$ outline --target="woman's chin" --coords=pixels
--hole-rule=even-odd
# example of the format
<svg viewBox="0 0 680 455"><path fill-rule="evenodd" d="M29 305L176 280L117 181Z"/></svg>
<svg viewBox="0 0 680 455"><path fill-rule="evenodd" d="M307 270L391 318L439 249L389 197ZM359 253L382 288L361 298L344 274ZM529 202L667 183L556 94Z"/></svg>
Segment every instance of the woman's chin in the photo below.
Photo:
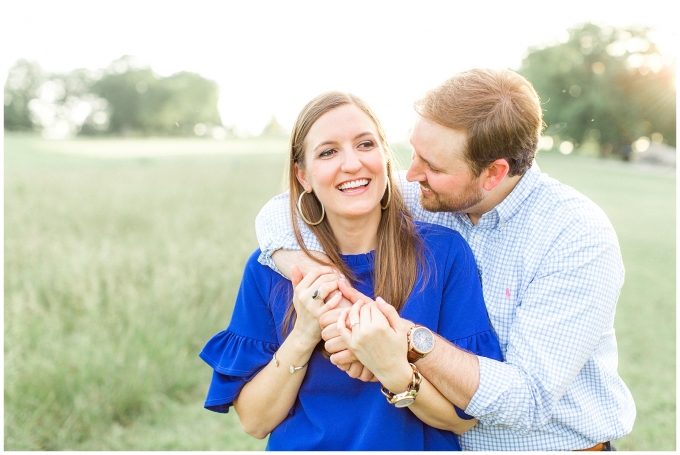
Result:
<svg viewBox="0 0 680 455"><path fill-rule="evenodd" d="M352 207L346 206L341 208L335 212L335 216L331 216L331 219L334 218L352 220L360 220L364 219L368 221L373 217L379 216L381 210L379 205L369 207L365 206ZM326 212L331 213L328 208Z"/></svg>

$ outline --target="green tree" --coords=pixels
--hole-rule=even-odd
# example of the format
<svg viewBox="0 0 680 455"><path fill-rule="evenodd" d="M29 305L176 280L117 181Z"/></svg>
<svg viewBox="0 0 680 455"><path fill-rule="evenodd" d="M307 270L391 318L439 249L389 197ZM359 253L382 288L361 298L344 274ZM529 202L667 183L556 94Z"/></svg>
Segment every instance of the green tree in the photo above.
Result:
<svg viewBox="0 0 680 455"><path fill-rule="evenodd" d="M8 130L33 130L33 124L30 111L28 105L31 100L37 97L37 92L39 88L47 79L47 75L36 62L31 62L22 59L16 62L9 71L7 80L4 89L4 128Z"/></svg>
<svg viewBox="0 0 680 455"><path fill-rule="evenodd" d="M65 74L53 74L44 72L37 63L20 60L10 70L5 88L5 130L41 130L46 137L65 137L77 134L88 121L97 129L102 119L101 113L106 110L106 101L98 98L90 93L90 88L97 76L95 72L84 69L78 69Z"/></svg>
<svg viewBox="0 0 680 455"><path fill-rule="evenodd" d="M95 134L144 135L149 134L168 135L193 134L198 124L205 132L222 124L217 107L218 91L216 83L194 73L182 72L164 78L157 75L149 68L141 64L133 56L125 56L113 62L105 71L92 71L85 69L78 69L66 74L52 74L44 72L37 63L20 60L11 68L5 88L4 101L5 130L41 130L45 137L65 137L77 134Z"/></svg>
<svg viewBox="0 0 680 455"><path fill-rule="evenodd" d="M194 129L195 125L202 123L210 126L217 125L221 126L221 121L217 107L218 97L218 88L215 82L208 80L197 74L188 72L181 72L161 80L161 85L166 92L170 94L157 112L158 129L167 132L171 132L178 127L185 133Z"/></svg>
<svg viewBox="0 0 680 455"><path fill-rule="evenodd" d="M150 68L138 66L132 57L126 56L112 63L107 72L92 88L93 93L107 100L110 112L108 131L122 135L135 134L191 134L196 124L221 125L217 104L217 85L197 74L186 72L181 72L166 78L159 77Z"/></svg>
<svg viewBox="0 0 680 455"><path fill-rule="evenodd" d="M260 136L263 137L286 137L290 134L277 120L273 115L269 122L264 128Z"/></svg>
<svg viewBox="0 0 680 455"><path fill-rule="evenodd" d="M518 72L531 81L542 100L547 128L545 134L554 136L557 140L569 140L577 146L587 141L599 143L602 156L615 153L627 158L631 143L642 136L662 137L665 143L675 146L676 126L676 99L674 59L662 55L651 37L652 30L643 27L615 28L588 23L569 30L569 39L564 43L538 48L530 48Z"/></svg>

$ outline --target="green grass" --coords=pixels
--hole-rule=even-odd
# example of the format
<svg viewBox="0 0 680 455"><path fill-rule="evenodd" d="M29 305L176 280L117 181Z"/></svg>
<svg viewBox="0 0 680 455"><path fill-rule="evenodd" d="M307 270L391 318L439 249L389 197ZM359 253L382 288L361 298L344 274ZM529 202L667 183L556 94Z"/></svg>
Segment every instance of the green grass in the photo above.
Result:
<svg viewBox="0 0 680 455"><path fill-rule="evenodd" d="M5 339L5 435L5 450L263 450L265 443L243 434L234 411L222 416L201 408L211 371L197 356L205 341L227 325L245 261L256 245L254 219L260 207L280 189L286 139L216 141L183 139L89 140L49 142L27 135L5 135ZM617 442L619 450L675 450L675 176L637 169L617 163L546 154L538 158L543 170L584 192L604 209L617 229L628 275L618 306L616 325L620 354L619 370L637 400L638 416L633 433ZM408 163L408 150L397 147L403 163Z"/></svg>

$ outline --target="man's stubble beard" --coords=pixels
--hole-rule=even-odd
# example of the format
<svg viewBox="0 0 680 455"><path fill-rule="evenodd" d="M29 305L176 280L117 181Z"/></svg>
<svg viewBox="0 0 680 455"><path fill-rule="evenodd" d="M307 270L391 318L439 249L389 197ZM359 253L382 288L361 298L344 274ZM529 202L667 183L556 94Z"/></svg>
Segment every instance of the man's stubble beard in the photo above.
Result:
<svg viewBox="0 0 680 455"><path fill-rule="evenodd" d="M466 210L481 202L484 196L481 189L478 185L476 179L470 182L463 190L460 195L444 197L434 191L434 195L427 198L420 193L420 202L424 209L431 212L450 212L465 213ZM424 185L428 189L432 190L428 185Z"/></svg>

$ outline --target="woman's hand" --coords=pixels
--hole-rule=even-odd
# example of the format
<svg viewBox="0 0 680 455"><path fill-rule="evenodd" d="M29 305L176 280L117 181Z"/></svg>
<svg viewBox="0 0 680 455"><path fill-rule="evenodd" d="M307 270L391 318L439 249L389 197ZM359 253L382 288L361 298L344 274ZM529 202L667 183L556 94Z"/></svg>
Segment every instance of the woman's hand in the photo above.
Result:
<svg viewBox="0 0 680 455"><path fill-rule="evenodd" d="M326 343L325 348L331 354L347 348L337 332L336 324L341 311L344 308L351 309L352 303L342 295L341 301L335 308L326 312L320 316L319 322L322 328L321 336L324 340L328 340L327 335L332 338L331 344ZM340 370L344 371L351 377L366 382L377 380L371 371L355 359L344 363L335 363L331 358L331 362L337 366ZM330 294L331 299L337 294L343 295L339 289ZM344 282L344 278L341 276L339 286ZM336 350L330 351L329 346Z"/></svg>
<svg viewBox="0 0 680 455"><path fill-rule="evenodd" d="M403 325L396 311L386 316L376 303L366 303L359 299L350 310L343 309L337 322L336 326L341 338L362 364L371 371L384 386L391 390L406 390L412 376L412 371L407 360L407 342L405 334L400 329Z"/></svg>
<svg viewBox="0 0 680 455"><path fill-rule="evenodd" d="M324 303L324 299L332 292L338 289L339 275L335 273L331 267L314 267L304 277L298 267L294 265L291 268L294 291L293 302L296 312L296 320L291 335L299 339L304 343L314 346L321 340L321 327L319 323L319 317L339 304L342 298L342 293L336 293Z"/></svg>

